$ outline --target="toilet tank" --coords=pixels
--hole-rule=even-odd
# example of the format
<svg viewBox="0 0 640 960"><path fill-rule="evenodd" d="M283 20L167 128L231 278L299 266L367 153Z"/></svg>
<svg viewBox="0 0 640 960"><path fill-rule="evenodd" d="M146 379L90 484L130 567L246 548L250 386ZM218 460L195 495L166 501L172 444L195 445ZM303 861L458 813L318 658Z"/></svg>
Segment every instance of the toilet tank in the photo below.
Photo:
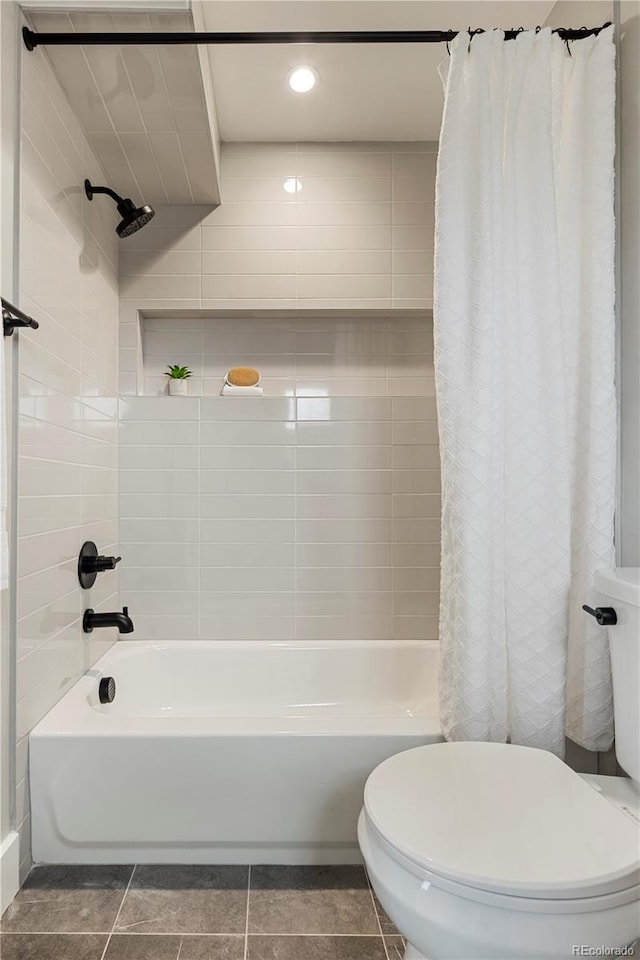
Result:
<svg viewBox="0 0 640 960"><path fill-rule="evenodd" d="M617 760L625 772L636 781L640 783L640 568L618 568L614 570L597 571L594 578L595 586L600 595L598 602L600 606L609 606L615 609L617 617L616 625L608 627L612 669L615 727L615 747Z"/></svg>

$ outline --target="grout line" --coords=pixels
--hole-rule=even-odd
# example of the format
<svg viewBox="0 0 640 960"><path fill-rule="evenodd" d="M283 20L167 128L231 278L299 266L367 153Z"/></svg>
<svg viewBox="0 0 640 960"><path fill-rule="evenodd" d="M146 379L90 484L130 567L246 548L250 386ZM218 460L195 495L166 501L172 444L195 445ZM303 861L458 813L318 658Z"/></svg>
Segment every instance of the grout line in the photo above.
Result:
<svg viewBox="0 0 640 960"><path fill-rule="evenodd" d="M108 937L100 960L104 960L112 937L119 919L123 906L131 885L137 867L134 863L128 883L124 892L120 906L117 913L111 930Z"/></svg>
<svg viewBox="0 0 640 960"><path fill-rule="evenodd" d="M250 901L251 891L251 873L252 867L250 864L248 870L247 893L247 899L246 918L245 927L244 960L247 960L248 954L248 940L249 918Z"/></svg>

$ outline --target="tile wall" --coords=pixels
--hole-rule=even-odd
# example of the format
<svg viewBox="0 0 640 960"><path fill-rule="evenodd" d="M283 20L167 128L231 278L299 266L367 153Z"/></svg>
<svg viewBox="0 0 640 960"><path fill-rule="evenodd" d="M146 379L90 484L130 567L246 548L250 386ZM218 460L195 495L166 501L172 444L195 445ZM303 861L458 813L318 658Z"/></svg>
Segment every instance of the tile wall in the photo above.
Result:
<svg viewBox="0 0 640 960"><path fill-rule="evenodd" d="M92 591L81 592L76 575L77 555L84 540L93 539L107 552L117 551L117 422L118 254L113 205L87 202L81 190L85 176L103 183L104 175L43 55L23 58L23 74L20 245L20 306L40 322L39 330L20 332L18 529L17 646L17 762L21 873L23 879L30 865L30 847L27 736L33 726L117 637L112 630L84 636L80 622L85 605L110 609L117 603L117 574L101 577Z"/></svg>
<svg viewBox="0 0 640 960"><path fill-rule="evenodd" d="M223 144L221 207L160 207L153 222L123 245L121 256L121 352L120 501L123 597L135 613L136 638L359 639L436 637L439 569L439 469L433 383L431 327L435 143ZM251 364L262 370L265 398L220 398L225 371L235 364ZM192 366L191 399L166 398L165 365L180 362ZM298 187L292 194L283 188L286 180Z"/></svg>
<svg viewBox="0 0 640 960"><path fill-rule="evenodd" d="M138 310L199 309L355 310L426 309L432 306L434 191L437 143L416 143L222 144L222 205L215 210L205 207L158 207L154 221L123 244L121 254L121 393L132 394L143 391L136 381L137 364L136 345ZM286 192L284 183L300 185L297 193Z"/></svg>
<svg viewBox="0 0 640 960"><path fill-rule="evenodd" d="M184 398L154 396L121 398L120 455L120 535L124 560L121 573L123 599L135 613L137 639L431 639L437 637L439 558L440 477L432 360L432 330L430 316L320 316L295 318L157 320L144 322L145 365L156 373L170 360L190 362L198 376L191 382L194 395L204 386L209 396ZM234 363L253 363L266 374L264 398L219 397L224 371ZM150 395L166 388L154 375L146 380Z"/></svg>

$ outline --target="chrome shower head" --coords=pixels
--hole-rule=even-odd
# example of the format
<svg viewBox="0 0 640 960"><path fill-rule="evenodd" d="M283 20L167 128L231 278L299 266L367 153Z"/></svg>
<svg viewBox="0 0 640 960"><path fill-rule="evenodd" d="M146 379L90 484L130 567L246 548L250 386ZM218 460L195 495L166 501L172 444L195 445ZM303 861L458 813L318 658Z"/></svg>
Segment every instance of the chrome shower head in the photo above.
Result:
<svg viewBox="0 0 640 960"><path fill-rule="evenodd" d="M147 205L136 207L131 199L123 198L108 187L100 186L95 186L87 179L84 184L86 194L90 202L95 194L105 194L111 197L116 203L118 211L122 219L116 228L116 232L120 238L128 237L142 228L154 217L155 211L151 206Z"/></svg>

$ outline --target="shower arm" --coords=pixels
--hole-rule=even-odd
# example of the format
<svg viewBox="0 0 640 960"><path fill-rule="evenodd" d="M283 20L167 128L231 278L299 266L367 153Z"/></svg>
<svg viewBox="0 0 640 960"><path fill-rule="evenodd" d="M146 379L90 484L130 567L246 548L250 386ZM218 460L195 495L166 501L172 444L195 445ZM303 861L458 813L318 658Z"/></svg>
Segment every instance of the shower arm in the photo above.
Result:
<svg viewBox="0 0 640 960"><path fill-rule="evenodd" d="M89 199L91 200L95 194L102 194L110 196L116 203L122 203L124 198L117 194L115 191L108 187L104 186L94 186L87 179L85 182L85 190Z"/></svg>

